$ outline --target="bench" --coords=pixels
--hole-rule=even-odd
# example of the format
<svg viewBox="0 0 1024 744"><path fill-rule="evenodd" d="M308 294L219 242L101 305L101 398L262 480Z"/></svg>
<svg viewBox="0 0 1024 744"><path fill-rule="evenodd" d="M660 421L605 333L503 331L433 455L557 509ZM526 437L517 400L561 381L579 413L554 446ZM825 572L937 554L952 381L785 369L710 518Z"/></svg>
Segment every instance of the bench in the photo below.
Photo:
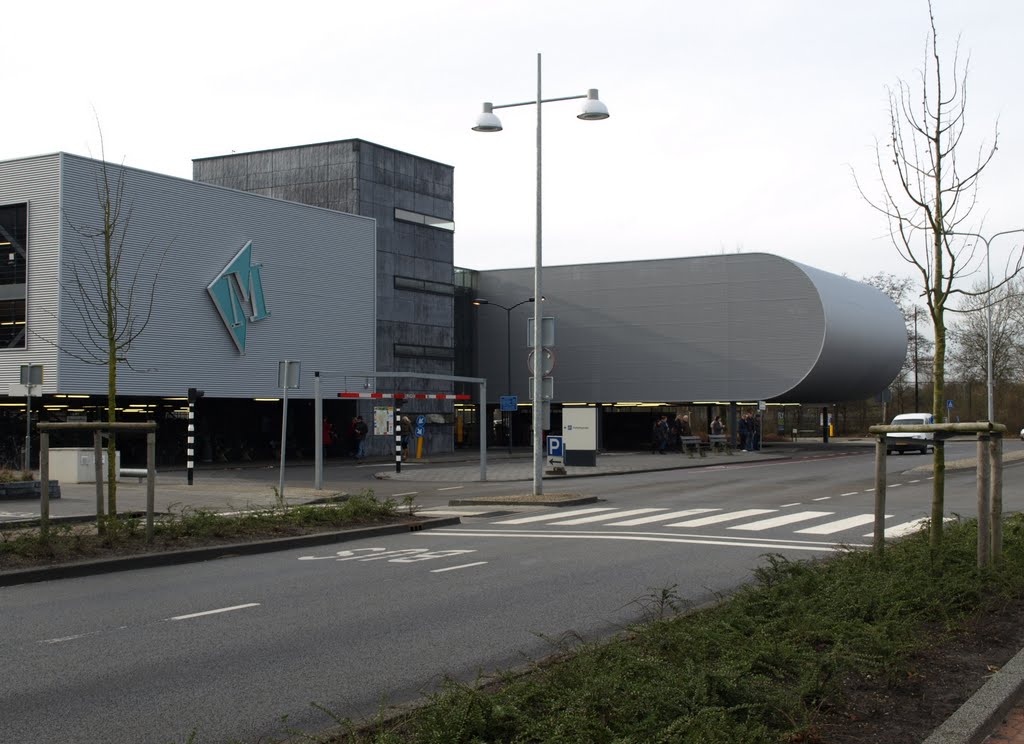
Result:
<svg viewBox="0 0 1024 744"><path fill-rule="evenodd" d="M146 479L149 471L145 468L121 468L119 472L119 478L137 478L139 483Z"/></svg>
<svg viewBox="0 0 1024 744"><path fill-rule="evenodd" d="M711 451L729 454L733 453L726 434L711 434L708 438L708 447Z"/></svg>
<svg viewBox="0 0 1024 744"><path fill-rule="evenodd" d="M689 454L692 458L695 453L702 457L705 456L705 444L699 436L680 436L679 441L682 452Z"/></svg>

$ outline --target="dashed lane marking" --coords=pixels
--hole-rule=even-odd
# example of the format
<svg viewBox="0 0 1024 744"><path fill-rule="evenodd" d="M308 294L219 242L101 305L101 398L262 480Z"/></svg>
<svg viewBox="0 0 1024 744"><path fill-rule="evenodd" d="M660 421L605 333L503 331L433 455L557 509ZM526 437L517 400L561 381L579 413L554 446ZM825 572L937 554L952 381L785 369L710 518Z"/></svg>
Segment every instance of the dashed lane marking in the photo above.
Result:
<svg viewBox="0 0 1024 744"><path fill-rule="evenodd" d="M459 490L464 488L464 486L455 486L451 487L446 487L438 488L437 491L442 491Z"/></svg>
<svg viewBox="0 0 1024 744"><path fill-rule="evenodd" d="M833 497L829 496L825 496L823 497L819 497L812 500L816 502L819 501L829 500Z"/></svg>
<svg viewBox="0 0 1024 744"><path fill-rule="evenodd" d="M193 613L173 617L166 619L169 621L177 621L224 613L260 606L260 603L248 603L240 605Z"/></svg>
<svg viewBox="0 0 1024 744"><path fill-rule="evenodd" d="M480 561L476 562L454 566L438 569L431 570L430 573L439 573L463 569L482 565L486 565L489 561Z"/></svg>
<svg viewBox="0 0 1024 744"><path fill-rule="evenodd" d="M408 492L398 493L394 494L395 499L396 498L408 496L418 495L419 492L413 491L415 492Z"/></svg>
<svg viewBox="0 0 1024 744"><path fill-rule="evenodd" d="M800 502L791 502L793 503L784 504L779 507L781 508L787 508L800 505Z"/></svg>
<svg viewBox="0 0 1024 744"><path fill-rule="evenodd" d="M842 497L856 495L860 492L846 492L839 495Z"/></svg>

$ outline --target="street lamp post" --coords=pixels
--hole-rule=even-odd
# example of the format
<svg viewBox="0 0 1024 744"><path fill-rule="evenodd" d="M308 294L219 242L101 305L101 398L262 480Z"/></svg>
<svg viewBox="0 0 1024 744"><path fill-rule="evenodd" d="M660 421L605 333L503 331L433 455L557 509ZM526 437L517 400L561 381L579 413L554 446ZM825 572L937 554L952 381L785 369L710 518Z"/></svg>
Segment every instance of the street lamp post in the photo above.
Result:
<svg viewBox="0 0 1024 744"><path fill-rule="evenodd" d="M512 310L524 304L534 302L534 296L508 307L482 298L475 298L471 303L477 306L490 305L506 311L507 318L506 329L507 351L506 360L507 364L506 395L512 395L511 380L511 329L510 320ZM512 453L512 418L510 415L508 423L508 451L511 456Z"/></svg>
<svg viewBox="0 0 1024 744"><path fill-rule="evenodd" d="M537 91L536 100L516 103L495 105L490 102L484 102L482 113L478 115L473 130L483 132L495 132L503 130L500 122L493 109L535 105L537 114L536 139L536 245L534 287L534 297L542 297L542 104L567 100L586 99L577 118L585 120L601 120L610 117L607 108L598 98L598 89L589 89L587 94L546 99L542 98L541 54L537 53ZM533 338L533 353L537 364L533 375L531 395L533 424L533 495L542 495L543 440L543 371L539 362L543 359L541 303L535 303Z"/></svg>
<svg viewBox="0 0 1024 744"><path fill-rule="evenodd" d="M991 296L992 286L990 263L990 242L996 238L1003 235L1024 232L1024 229L1019 228L995 233L986 238L979 233L955 231L947 231L946 235L956 235L976 238L984 243L986 252L986 365L987 399L987 421L994 422L994 391L992 345L992 300Z"/></svg>

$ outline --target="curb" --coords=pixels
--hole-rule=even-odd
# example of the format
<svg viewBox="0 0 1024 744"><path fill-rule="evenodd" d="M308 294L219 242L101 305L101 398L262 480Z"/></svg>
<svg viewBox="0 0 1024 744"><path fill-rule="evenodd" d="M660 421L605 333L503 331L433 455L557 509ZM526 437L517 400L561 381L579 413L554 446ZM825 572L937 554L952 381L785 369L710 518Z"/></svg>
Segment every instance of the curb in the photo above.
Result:
<svg viewBox="0 0 1024 744"><path fill-rule="evenodd" d="M1000 721L1024 696L1024 649L1010 660L925 740L923 744L979 744L985 740Z"/></svg>
<svg viewBox="0 0 1024 744"><path fill-rule="evenodd" d="M0 572L0 587L155 567L171 566L217 559L265 553L296 548L326 545L379 536L461 524L460 517L440 517L409 523L393 524L334 532L316 533L254 542L230 544L158 553L146 553L138 555Z"/></svg>

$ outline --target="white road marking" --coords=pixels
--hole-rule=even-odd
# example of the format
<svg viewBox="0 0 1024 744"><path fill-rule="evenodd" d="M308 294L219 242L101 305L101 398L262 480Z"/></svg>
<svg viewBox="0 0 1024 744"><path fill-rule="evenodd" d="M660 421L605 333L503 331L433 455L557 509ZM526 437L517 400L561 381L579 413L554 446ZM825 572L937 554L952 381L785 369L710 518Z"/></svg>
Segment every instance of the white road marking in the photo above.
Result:
<svg viewBox="0 0 1024 744"><path fill-rule="evenodd" d="M787 508L800 505L801 502L793 502L791 503L785 504L780 506L780 508Z"/></svg>
<svg viewBox="0 0 1024 744"><path fill-rule="evenodd" d="M666 525L669 527L697 527L745 518L751 516L772 513L776 509L748 509L735 512L724 513Z"/></svg>
<svg viewBox="0 0 1024 744"><path fill-rule="evenodd" d="M863 525L872 523L874 520L874 514L866 514L838 520L807 528L795 531L798 534L809 534L826 535L858 527ZM886 515L886 518L891 518L892 515Z"/></svg>
<svg viewBox="0 0 1024 744"><path fill-rule="evenodd" d="M434 573L438 573L462 569L465 568L478 566L482 565L486 565L489 561L480 561L478 562L465 564L444 568L431 570L430 572Z"/></svg>
<svg viewBox="0 0 1024 744"><path fill-rule="evenodd" d="M833 497L829 496L825 496L823 497L819 497L812 500L816 502L819 501L829 500Z"/></svg>
<svg viewBox="0 0 1024 744"><path fill-rule="evenodd" d="M496 537L513 538L568 539L617 540L649 542L657 542L765 549L788 549L804 551L831 552L842 548L842 544L828 543L813 543L757 540L753 541L731 540L724 538L691 537L662 534L630 534L577 532L563 533L549 532L533 533L514 531L439 532L432 530L419 533L424 536ZM870 547L867 545L857 545L853 547Z"/></svg>
<svg viewBox="0 0 1024 744"><path fill-rule="evenodd" d="M834 512L804 511L766 519L745 524L732 526L728 528L732 530L759 531L789 524L802 521L806 521L820 517L831 516Z"/></svg>
<svg viewBox="0 0 1024 744"><path fill-rule="evenodd" d="M648 514L652 512L659 512L665 510L658 508L641 508L629 510L586 516L567 520L551 522L551 526L561 526L576 525L596 522L641 514Z"/></svg>
<svg viewBox="0 0 1024 744"><path fill-rule="evenodd" d="M166 621L176 621L212 615L233 611L260 606L260 603L249 603L240 605L222 608L201 612L171 617Z"/></svg>
<svg viewBox="0 0 1024 744"><path fill-rule="evenodd" d="M888 488L892 488L898 487L904 484L901 483L891 483L893 484L888 484Z"/></svg>
<svg viewBox="0 0 1024 744"><path fill-rule="evenodd" d="M559 513L550 513L495 522L495 524L522 524L550 520L554 520L566 517L599 512L613 511L613 507L594 507Z"/></svg>
<svg viewBox="0 0 1024 744"><path fill-rule="evenodd" d="M846 493L841 494L839 495L843 497L848 496L856 495L860 492L848 492Z"/></svg>
<svg viewBox="0 0 1024 744"><path fill-rule="evenodd" d="M899 524L885 529L884 533L885 537L900 537L914 533L923 529L929 521L928 517ZM943 522L948 522L953 521L953 517L946 517ZM866 537L873 537L873 532L863 536Z"/></svg>
<svg viewBox="0 0 1024 744"><path fill-rule="evenodd" d="M94 631L73 635L49 639L39 641L40 644L54 644L66 642L99 634L103 631Z"/></svg>
<svg viewBox="0 0 1024 744"><path fill-rule="evenodd" d="M692 515L717 511L721 510L717 508L696 508L660 514L618 522L610 523L605 526L636 526L661 521L666 521Z"/></svg>
<svg viewBox="0 0 1024 744"><path fill-rule="evenodd" d="M915 480L910 480L909 483L917 483L921 482L920 479L913 479Z"/></svg>
<svg viewBox="0 0 1024 744"><path fill-rule="evenodd" d="M448 487L438 488L437 491L442 491L459 490L464 488L464 486L455 486L451 487Z"/></svg>

